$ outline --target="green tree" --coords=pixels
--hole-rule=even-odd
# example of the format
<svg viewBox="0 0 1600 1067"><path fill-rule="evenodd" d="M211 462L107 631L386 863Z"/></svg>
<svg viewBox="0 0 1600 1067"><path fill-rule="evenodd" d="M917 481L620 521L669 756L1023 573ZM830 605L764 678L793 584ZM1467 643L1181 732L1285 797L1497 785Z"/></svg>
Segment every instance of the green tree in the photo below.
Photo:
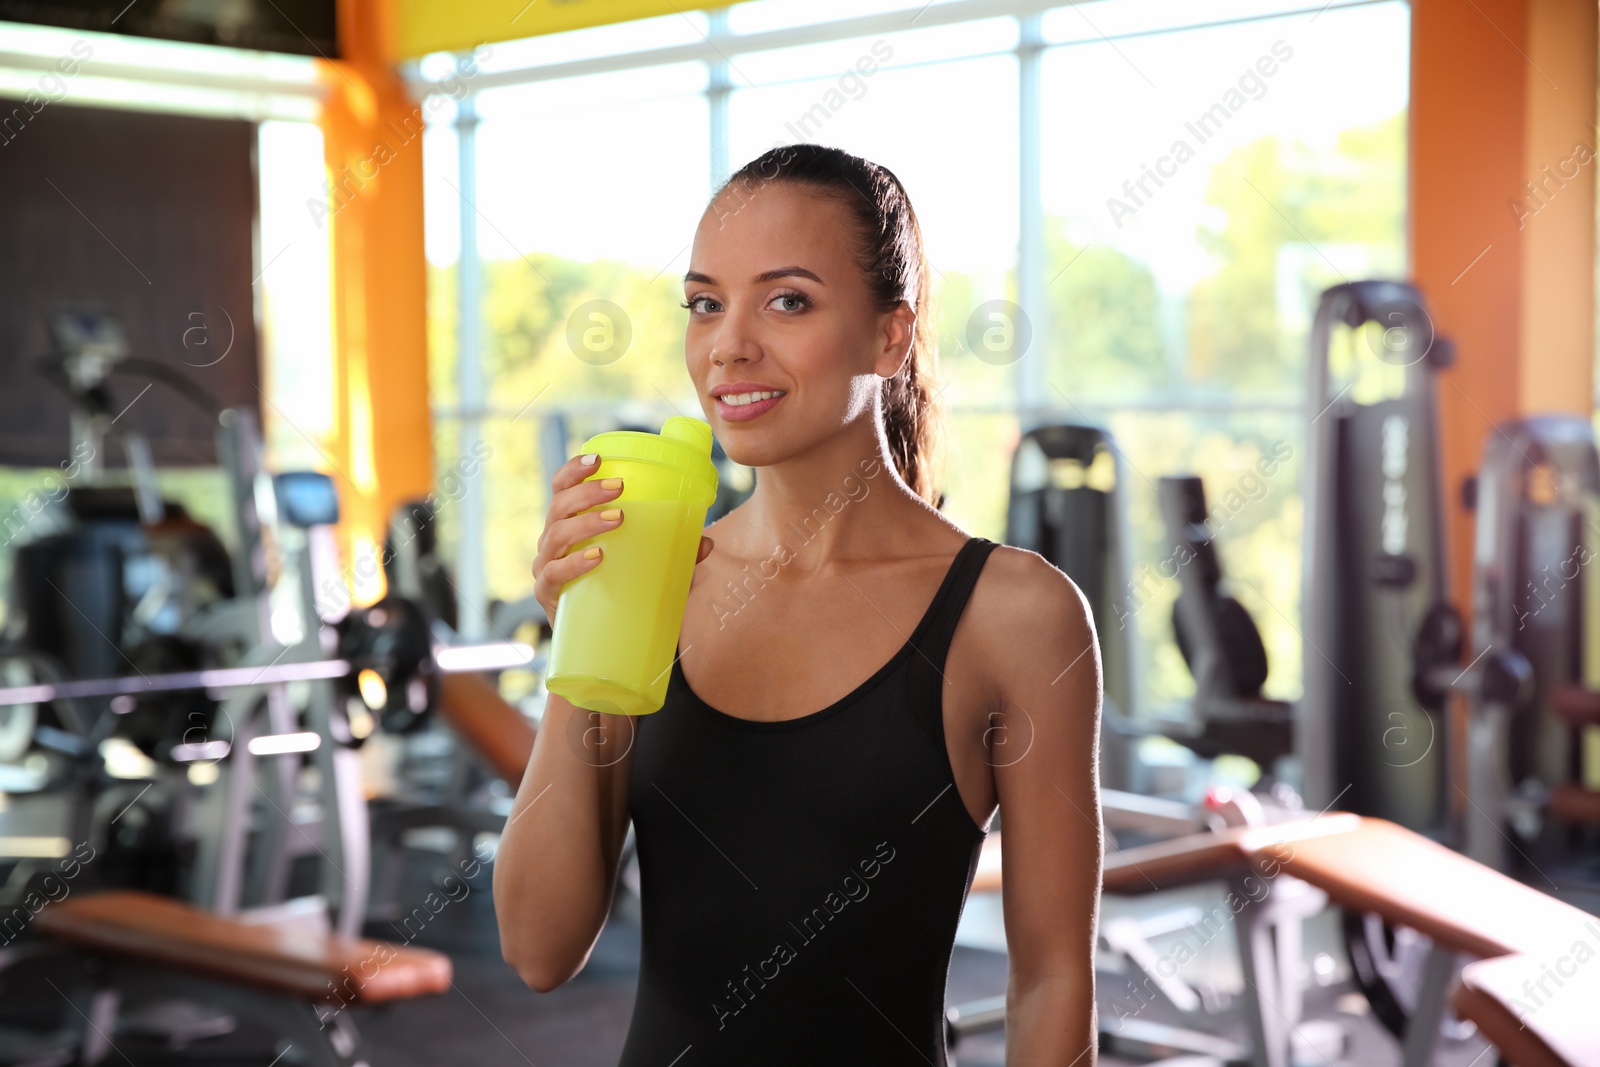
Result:
<svg viewBox="0 0 1600 1067"><path fill-rule="evenodd" d="M1092 244L1079 247L1066 237L1064 219L1050 219L1046 233L1048 295L1052 328L1051 382L1068 396L1133 397L1162 385L1166 370L1165 347L1159 332L1158 296L1154 277L1146 266L1115 248ZM1062 397L1058 393L1047 400L1059 403Z"/></svg>
<svg viewBox="0 0 1600 1067"><path fill-rule="evenodd" d="M1330 149L1322 150L1271 135L1236 148L1210 171L1206 202L1219 210L1220 224L1200 223L1197 234L1201 247L1217 260L1218 270L1195 286L1189 301L1190 378L1227 384L1235 390L1282 393L1303 383L1306 339L1303 329L1286 329L1279 316L1286 297L1311 312L1322 289L1344 280L1352 268L1367 276L1399 274L1404 262L1405 152L1406 115L1404 111L1372 125L1342 131ZM1293 294L1280 294L1280 261L1286 245L1308 249Z"/></svg>

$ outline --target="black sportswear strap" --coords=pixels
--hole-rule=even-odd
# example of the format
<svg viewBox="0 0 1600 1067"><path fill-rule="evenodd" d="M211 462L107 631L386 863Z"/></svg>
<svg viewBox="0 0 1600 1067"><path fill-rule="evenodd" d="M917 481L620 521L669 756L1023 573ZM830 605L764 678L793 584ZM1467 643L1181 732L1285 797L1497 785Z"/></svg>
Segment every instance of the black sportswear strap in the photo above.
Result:
<svg viewBox="0 0 1600 1067"><path fill-rule="evenodd" d="M916 642L907 667L906 696L909 709L923 731L935 745L942 759L947 758L942 716L945 666L949 648L957 625L988 556L999 544L980 537L972 537L962 548L953 564L949 581L941 592L941 601L936 605L929 625Z"/></svg>

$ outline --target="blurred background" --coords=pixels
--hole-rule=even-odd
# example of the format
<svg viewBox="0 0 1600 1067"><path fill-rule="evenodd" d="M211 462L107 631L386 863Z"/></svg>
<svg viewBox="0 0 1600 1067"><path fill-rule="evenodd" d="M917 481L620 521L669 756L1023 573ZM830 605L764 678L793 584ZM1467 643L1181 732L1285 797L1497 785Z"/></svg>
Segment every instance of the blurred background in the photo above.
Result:
<svg viewBox="0 0 1600 1067"><path fill-rule="evenodd" d="M451 866L489 857L541 710L550 628L529 595L552 471L593 434L703 413L683 364L682 278L698 217L726 176L773 145L832 144L892 169L910 192L927 241L947 438L942 511L970 533L1039 550L1093 593L1108 664L1107 786L1201 810L1228 789L1387 818L1509 872L1521 861L1468 847L1469 795L1468 722L1495 700L1550 720L1516 745L1511 781L1600 788L1600 718L1580 708L1556 727L1553 681L1600 683L1574 661L1552 668L1539 649L1589 647L1578 621L1511 663L1472 657L1515 642L1479 619L1490 599L1513 621L1573 548L1549 542L1497 587L1481 529L1489 446L1502 437L1541 470L1566 443L1584 480L1596 401L1596 5L1575 0L754 0L703 10L666 0L292 0L0 2L0 572L3 681L38 709L14 720L1 802L53 796L86 840L116 841L109 779L192 796L148 808L151 828L191 801L199 813L127 845L121 883L230 914L323 891L333 930L396 938L377 900L399 915ZM637 927L609 925L591 967L568 987L536 998L500 963L484 874L419 941L455 958L455 991L361 1024L377 1063L463 1055L514 1062L613 1063L622 1044L637 964ZM1387 601L1311 622L1355 572L1334 564L1362 477L1329 468L1354 439L1386 452L1367 466L1387 489L1430 511L1384 551L1428 575L1406 606L1362 744L1391 769L1390 700L1404 733L1427 726L1429 779L1412 795L1308 729L1278 747L1196 740L1212 695L1301 710L1344 661L1324 632L1384 644ZM192 706L85 690L80 724L94 749L27 740L36 727L74 732L40 686L113 674L303 667L262 681L263 736L343 737L356 762L314 755L281 782L282 822L305 791L309 824L332 825L356 788L388 837L347 829L320 858L278 842L278 860L230 859L220 841L264 836L228 791L227 747L201 752L228 694L208 688L199 740L173 726ZM1180 649L1175 544L1216 559L1247 664L1210 676L1197 628ZM249 1042L199 1009L126 1031L154 1061L255 1062ZM1004 993L1004 934L995 895L970 902L952 975L952 1005ZM1305 956L1306 986L1368 1002L1382 982L1358 972L1363 934L1334 917ZM1527 843L1520 880L1595 913L1595 837L1562 837L1554 847L1573 875ZM1309 1062L1399 1062L1404 1009L1350 1008L1355 1043ZM16 896L80 834L7 827ZM373 872L353 902L300 868L369 853ZM491 694L467 695L428 647L480 648ZM1330 429L1347 405L1411 404L1399 430ZM520 726L443 726L431 712L448 701L514 712ZM1548 795L1505 788L1492 827L1549 815ZM370 669L381 690L310 676L329 653ZM719 456L720 514L749 494L754 475ZM1467 1064L1488 1042L1453 1016L1440 1039ZM1002 1062L1003 1034L966 1037L961 1063ZM1422 694L1412 680L1448 663L1478 669ZM30 1036L0 1062L64 1062ZM1245 992L1231 957L1196 981ZM1558 433L1506 430L1534 414L1567 416ZM1029 487L1029 434L1043 442L1042 475ZM147 715L145 735L91 724ZM397 595L424 605L404 637ZM1094 431L1050 444L1049 427Z"/></svg>
<svg viewBox="0 0 1600 1067"><path fill-rule="evenodd" d="M127 162L100 148L57 175L41 157L48 126L8 127L8 164L57 176L9 199L41 231L75 224L122 265L127 298L172 322L156 340L175 359L242 329L248 397L259 405L271 465L346 469L338 488L378 516L407 494L440 490L439 537L463 599L463 629L482 628L486 602L531 593L529 566L548 502L540 426L555 413L568 419L564 448L620 420L655 427L672 413L701 414L682 362L682 282L694 228L716 184L770 146L805 139L834 145L890 167L914 195L932 264L949 433L946 513L971 532L996 539L1004 532L1008 459L1022 429L1057 414L1106 422L1140 470L1183 467L1235 480L1278 440L1300 436L1307 334L1318 292L1344 277L1405 275L1412 13L1405 3L1306 5L1113 3L1014 12L983 4L936 4L897 18L904 4L815 6L765 0L716 12L684 11L506 41L484 12L478 49L398 58L359 74L316 59L331 49L332 14L321 10L322 39L279 27L275 56L115 36L83 38L94 54L75 75L41 73L82 36L61 28L7 25L7 86L49 94L32 83L60 81L60 111L92 107L113 129L167 115L173 131L237 126L250 136L232 145L250 189L251 288L209 308L175 281L140 278L63 196L95 180L125 186ZM1293 615L1300 517L1295 460L1228 532L1242 573ZM632 341L614 364L575 359L566 339L574 312L592 298L610 300L628 315ZM1027 309L1029 348L985 362L965 342L970 320L996 299ZM401 51L466 41L472 16L401 5L369 33L410 34ZM1140 615L1152 648L1151 700L1183 698L1188 674L1154 611ZM1273 659L1272 692L1297 692L1299 647L1292 627L1255 603ZM134 258L135 231L155 221L131 191L92 221ZM204 468L162 473L197 513L227 527ZM1131 517L1142 561L1166 555L1154 498L1133 497ZM341 244L340 227L359 228L399 253L420 235L419 262ZM1181 139L1194 152L1163 182L1125 191ZM46 324L33 309L14 308L18 349L41 348ZM1196 135L1185 128L1232 89L1249 103ZM345 531L351 552L376 552L375 521L356 512ZM479 471L440 486L478 439L494 450ZM37 470L11 469L4 486L13 502L38 482ZM404 337L404 349L375 344L356 315ZM377 110L347 126L326 113L359 102ZM209 173L229 162L198 150L185 169ZM1285 58L1269 78L1254 69L1275 47ZM545 12L531 7L518 22L535 31ZM378 598L376 581L354 591L358 601Z"/></svg>

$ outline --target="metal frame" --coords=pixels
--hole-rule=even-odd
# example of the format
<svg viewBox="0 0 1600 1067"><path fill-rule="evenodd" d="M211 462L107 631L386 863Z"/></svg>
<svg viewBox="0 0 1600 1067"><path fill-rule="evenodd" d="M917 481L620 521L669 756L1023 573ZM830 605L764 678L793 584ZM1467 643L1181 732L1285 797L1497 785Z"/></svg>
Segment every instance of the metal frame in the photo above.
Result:
<svg viewBox="0 0 1600 1067"><path fill-rule="evenodd" d="M77 987L70 998L76 1008L78 1063L90 1066L121 1058L111 1041L123 989L135 989L161 997L190 1000L218 1007L257 1022L298 1051L297 1062L310 1067L367 1067L360 1055L364 1043L348 1012L329 1012L325 1021L316 1004L287 995L259 991L230 981L112 955L87 952L104 964L95 982Z"/></svg>
<svg viewBox="0 0 1600 1067"><path fill-rule="evenodd" d="M359 936L371 889L370 839L359 752L340 742L333 681L321 680L311 683L305 727L322 739L312 757L317 769L319 820L309 825L294 819L295 803L301 793L298 784L299 753L260 757L250 751L250 740L261 735L289 733L297 729L295 712L285 699L275 699L283 684L246 686L233 691L219 707L217 721L232 724L229 755L216 765L221 779L201 803L200 850L188 896L200 907L227 916L284 902L293 857L315 851L319 858L319 895L333 916L331 926L345 936ZM251 651L246 666L271 658L291 662L312 660L323 653L314 632L307 641L287 650L266 645ZM273 810L264 813L259 840L251 841L252 812L258 790Z"/></svg>
<svg viewBox="0 0 1600 1067"><path fill-rule="evenodd" d="M719 28L715 12L727 9L710 9L712 32L701 41L480 74L473 78L474 91L653 66L691 62L714 63L746 54L874 36L1008 17L1024 20L1076 5L1058 0L957 0L940 5L912 4L901 10L748 34L733 34ZM1337 0L1325 5L1310 3L1254 15L1194 21L1147 29L1055 41L1041 40L1030 46L1024 36L1018 47L1064 48L1171 34L1223 26L1318 14L1327 10L1366 6L1395 0ZM442 83L422 76L419 63L408 64L408 80L417 94L444 90Z"/></svg>

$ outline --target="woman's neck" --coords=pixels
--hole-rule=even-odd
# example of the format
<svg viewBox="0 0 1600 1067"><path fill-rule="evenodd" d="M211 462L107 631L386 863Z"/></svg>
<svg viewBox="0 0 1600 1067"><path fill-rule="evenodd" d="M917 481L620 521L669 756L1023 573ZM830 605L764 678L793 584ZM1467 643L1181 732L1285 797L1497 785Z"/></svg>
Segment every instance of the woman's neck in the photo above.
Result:
<svg viewBox="0 0 1600 1067"><path fill-rule="evenodd" d="M881 442L875 439L867 447L831 448L824 454L809 454L757 469L756 487L750 498L726 519L732 554L764 559L782 553L786 569L791 558L797 572L819 571L836 561L893 556L900 541L912 544L926 537L917 527L931 517L948 523L930 504L915 495L899 475Z"/></svg>

